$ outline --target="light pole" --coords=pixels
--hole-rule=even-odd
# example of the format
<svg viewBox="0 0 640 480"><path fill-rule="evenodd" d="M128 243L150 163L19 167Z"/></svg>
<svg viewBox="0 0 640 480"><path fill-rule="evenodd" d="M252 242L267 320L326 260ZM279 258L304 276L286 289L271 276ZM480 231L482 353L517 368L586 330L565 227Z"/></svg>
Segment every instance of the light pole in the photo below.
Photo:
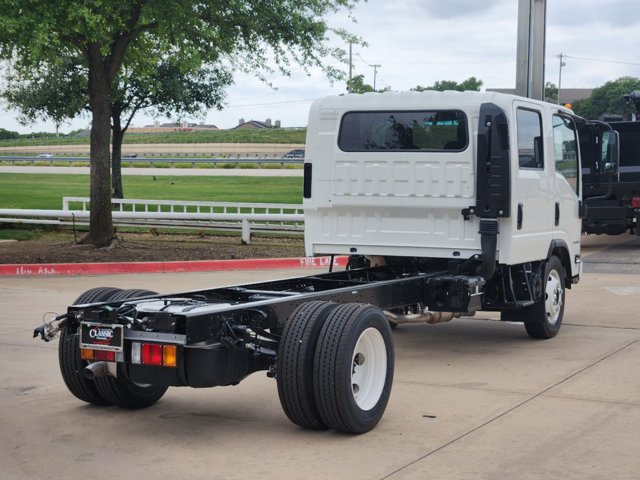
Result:
<svg viewBox="0 0 640 480"><path fill-rule="evenodd" d="M566 67L566 63L563 59L567 57L561 53L558 55L559 59L559 77L557 99L557 103L560 104L561 78L562 80L562 69L565 65Z"/></svg>

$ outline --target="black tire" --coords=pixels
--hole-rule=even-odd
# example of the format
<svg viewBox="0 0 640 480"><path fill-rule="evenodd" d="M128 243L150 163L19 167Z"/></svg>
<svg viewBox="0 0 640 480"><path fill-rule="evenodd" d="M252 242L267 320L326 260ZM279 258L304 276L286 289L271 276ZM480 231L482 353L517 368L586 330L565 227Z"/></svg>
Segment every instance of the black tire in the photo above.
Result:
<svg viewBox="0 0 640 480"><path fill-rule="evenodd" d="M152 291L144 289L127 289L119 292L110 298L109 300L114 301L118 301L125 300L142 297L149 296L157 295L157 292Z"/></svg>
<svg viewBox="0 0 640 480"><path fill-rule="evenodd" d="M93 380L87 379L83 374L83 370L90 363L81 359L77 329L65 327L61 329L60 338L58 348L59 367L64 381L69 391L79 399L85 402L96 405L109 405L110 403L99 393ZM98 287L86 291L75 300L74 304L82 304L105 301L115 294L122 290L110 287Z"/></svg>
<svg viewBox="0 0 640 480"><path fill-rule="evenodd" d="M118 378L108 375L94 379L97 390L101 396L109 402L124 408L137 409L145 408L157 402L164 394L168 390L168 386L140 385L129 380L124 369L118 364ZM120 301L133 298L154 295L158 293L144 289L129 289L118 292L108 299L112 301Z"/></svg>
<svg viewBox="0 0 640 480"><path fill-rule="evenodd" d="M284 328L279 345L276 364L278 392L282 408L289 419L294 423L305 428L318 430L327 428L319 415L315 400L313 385L314 357L319 334L323 325L331 312L336 308L338 304L322 301L313 301L301 305L294 310Z"/></svg>
<svg viewBox="0 0 640 480"><path fill-rule="evenodd" d="M328 426L339 431L349 433L364 433L375 427L383 415L390 396L393 379L394 363L394 351L390 326L382 311L375 306L359 304L343 304L334 310L324 324L319 336L314 363L314 387L316 402L322 421Z"/></svg>
<svg viewBox="0 0 640 480"><path fill-rule="evenodd" d="M530 337L538 339L547 339L555 337L559 331L562 323L563 318L565 294L565 273L564 268L560 260L557 256L551 256L548 261L545 267L545 274L543 278L543 287L542 298L535 304L520 311L520 319L524 322L525 328Z"/></svg>
<svg viewBox="0 0 640 480"><path fill-rule="evenodd" d="M124 408L135 409L139 409L149 407L158 401L164 394L168 388L167 386L149 385L140 385L133 382L126 377L126 373L122 367L118 363L118 377L116 378L110 375L106 375L95 379L97 389L101 396L111 403Z"/></svg>

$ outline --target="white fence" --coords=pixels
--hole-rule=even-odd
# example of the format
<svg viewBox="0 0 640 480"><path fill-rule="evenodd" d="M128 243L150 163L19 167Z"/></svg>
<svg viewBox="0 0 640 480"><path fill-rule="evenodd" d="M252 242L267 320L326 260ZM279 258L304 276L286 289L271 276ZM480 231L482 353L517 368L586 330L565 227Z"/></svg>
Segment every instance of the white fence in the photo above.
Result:
<svg viewBox="0 0 640 480"><path fill-rule="evenodd" d="M250 243L251 232L302 232L304 228L304 217L302 205L296 204L262 204L157 200L127 199L112 199L114 225L156 228L223 229L241 230L243 242ZM67 225L71 224L84 225L89 224L90 200L84 197L63 197L63 210L11 209L0 209L0 222L17 223L30 223Z"/></svg>

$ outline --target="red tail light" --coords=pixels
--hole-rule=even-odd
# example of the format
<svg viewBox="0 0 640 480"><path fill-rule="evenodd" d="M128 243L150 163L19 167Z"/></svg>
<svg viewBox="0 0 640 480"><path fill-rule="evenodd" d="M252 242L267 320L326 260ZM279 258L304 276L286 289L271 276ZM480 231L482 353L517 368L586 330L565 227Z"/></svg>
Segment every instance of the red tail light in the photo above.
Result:
<svg viewBox="0 0 640 480"><path fill-rule="evenodd" d="M115 362L115 352L109 351L94 350L94 360L99 361L104 361Z"/></svg>
<svg viewBox="0 0 640 480"><path fill-rule="evenodd" d="M116 362L116 352L81 348L81 359L89 361L101 361Z"/></svg>
<svg viewBox="0 0 640 480"><path fill-rule="evenodd" d="M631 201L631 204L632 208L636 209L640 208L640 197L633 197Z"/></svg>
<svg viewBox="0 0 640 480"><path fill-rule="evenodd" d="M159 344L153 344L143 343L141 350L141 363L151 365L162 365L163 361L163 345Z"/></svg>
<svg viewBox="0 0 640 480"><path fill-rule="evenodd" d="M171 367L177 367L178 361L178 349L176 345L149 343L131 342L131 359L132 363L137 364Z"/></svg>

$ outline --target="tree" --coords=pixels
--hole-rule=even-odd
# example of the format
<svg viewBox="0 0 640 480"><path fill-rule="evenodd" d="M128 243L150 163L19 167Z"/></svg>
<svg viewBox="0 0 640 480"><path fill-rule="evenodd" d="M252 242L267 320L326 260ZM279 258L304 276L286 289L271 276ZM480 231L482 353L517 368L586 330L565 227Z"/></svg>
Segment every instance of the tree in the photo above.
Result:
<svg viewBox="0 0 640 480"><path fill-rule="evenodd" d="M360 94L364 93L373 92L374 88L371 85L364 83L364 75L360 74L351 78L347 82L347 91L350 93L355 93Z"/></svg>
<svg viewBox="0 0 640 480"><path fill-rule="evenodd" d="M20 134L18 132L6 130L7 129L0 128L0 140L4 140L15 139L19 138Z"/></svg>
<svg viewBox="0 0 640 480"><path fill-rule="evenodd" d="M483 84L483 81L475 78L476 77L469 77L469 78L460 83L450 80L437 81L431 86L424 87L419 85L411 89L413 91L417 91L419 92L429 90L444 91L448 90L463 91L479 91Z"/></svg>
<svg viewBox="0 0 640 480"><path fill-rule="evenodd" d="M553 102L558 102L558 87L554 84L551 82L546 82L545 87L544 97L545 101L555 103Z"/></svg>
<svg viewBox="0 0 640 480"><path fill-rule="evenodd" d="M634 77L626 76L605 83L604 85L594 89L590 98L577 101L572 106L575 113L586 118L592 119L596 119L600 117L604 114L627 114L636 112L634 104L626 101L623 97L635 90L640 90L640 79Z"/></svg>
<svg viewBox="0 0 640 480"><path fill-rule="evenodd" d="M383 93L381 92L391 91L389 86L376 90L370 85L364 82L364 75L360 74L351 78L347 82L347 91L350 93L356 93L360 94L365 93L372 92Z"/></svg>
<svg viewBox="0 0 640 480"><path fill-rule="evenodd" d="M118 82L126 62L135 51L142 56L149 48L192 66L214 64L224 59L233 67L255 72L261 77L275 70L270 64L286 75L292 62L307 68L319 66L330 76L338 73L324 61L332 57L344 58L344 52L328 48L327 43L329 28L323 16L344 8L350 11L357 0L275 0L264 2L245 0L226 2L195 0L103 0L99 2L88 2L81 0L60 0L56 2L0 0L0 57L11 62L14 72L26 79L33 78L32 71L58 65L59 59L79 55L85 65L91 121L90 147L91 157L90 189L91 205L89 233L81 242L101 246L109 244L115 236L111 212L110 138L114 84Z"/></svg>
<svg viewBox="0 0 640 480"><path fill-rule="evenodd" d="M144 109L153 109L156 114L161 115L184 114L199 115L212 108L221 108L225 89L232 83L232 75L221 67L204 66L193 71L188 69L174 58L165 59L158 57L157 61L146 62L151 64L151 68L143 68L139 65L124 68L114 92L111 105L112 129L112 147L111 151L112 189L114 198L124 198L121 171L122 145L125 134L137 112Z"/></svg>
<svg viewBox="0 0 640 480"><path fill-rule="evenodd" d="M9 67L6 73L6 87L0 94L7 102L9 106L20 110L19 122L24 125L34 122L39 119L51 119L58 125L79 115L88 105L86 78L86 68L78 66L79 56L72 59L62 58L51 64L42 64L32 68L28 79Z"/></svg>
<svg viewBox="0 0 640 480"><path fill-rule="evenodd" d="M224 97L224 90L232 81L232 74L219 67L205 66L193 72L188 65L173 58L166 58L159 52L152 56L148 48L143 55L130 54L112 88L111 115L111 155L112 197L124 198L121 170L122 146L125 134L135 114L142 109L153 109L155 113L164 115L177 114L201 114L212 108L220 108ZM58 124L76 117L84 111L90 111L88 100L87 69L79 56L60 58L56 64L32 73L32 79L25 79L9 72L7 86L2 95L10 106L21 111L20 122L26 124L41 118L50 118Z"/></svg>

